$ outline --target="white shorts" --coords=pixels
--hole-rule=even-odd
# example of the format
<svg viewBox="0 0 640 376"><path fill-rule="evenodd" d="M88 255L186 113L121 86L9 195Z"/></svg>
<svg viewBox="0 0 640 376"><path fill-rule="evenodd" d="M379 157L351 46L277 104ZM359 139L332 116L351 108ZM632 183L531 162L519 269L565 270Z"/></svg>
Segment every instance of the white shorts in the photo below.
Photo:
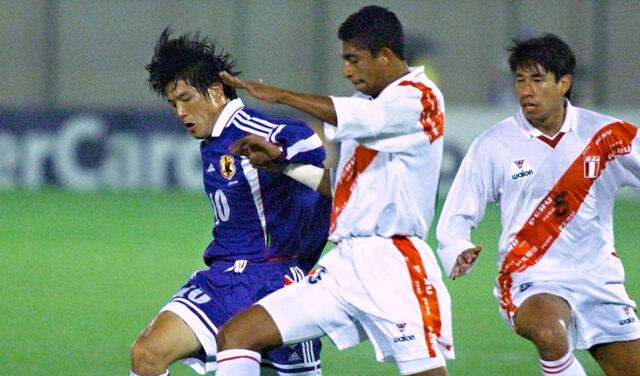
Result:
<svg viewBox="0 0 640 376"><path fill-rule="evenodd" d="M636 304L628 295L624 286L624 271L620 259L612 254L605 262L591 270L555 276L553 278L533 279L525 273L513 273L513 282L510 292L513 303L517 308L528 298L534 295L545 293L561 297L570 305L572 312L572 326L570 330L570 340L573 348L582 349L588 349L598 344L640 339L640 324L636 312ZM513 318L516 312L509 312L500 308L501 315L507 324L513 328ZM497 283L493 291L496 298L500 301L500 290Z"/></svg>
<svg viewBox="0 0 640 376"><path fill-rule="evenodd" d="M269 312L279 329L285 344L293 343L327 334L340 351L353 346L369 337L375 350L377 361L396 362L401 374L410 374L445 366L445 359L454 359L452 336L450 298L442 279L440 270L433 253L426 243L417 238L398 237L390 239L374 237L345 240L320 260L319 267L300 283L288 286L271 294L258 302Z"/></svg>

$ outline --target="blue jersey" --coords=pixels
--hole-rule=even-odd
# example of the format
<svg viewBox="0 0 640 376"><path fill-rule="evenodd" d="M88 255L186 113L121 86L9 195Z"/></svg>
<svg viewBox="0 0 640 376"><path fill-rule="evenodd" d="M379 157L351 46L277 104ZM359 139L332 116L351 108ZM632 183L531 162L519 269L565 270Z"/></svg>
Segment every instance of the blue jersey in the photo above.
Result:
<svg viewBox="0 0 640 376"><path fill-rule="evenodd" d="M297 258L300 266L307 270L316 262L324 247L327 238L331 203L330 199L282 174L257 169L252 166L247 158L232 155L228 150L234 142L249 134L259 135L282 147L284 159L288 162L312 164L321 167L326 154L319 137L304 123L285 120L271 120L256 111L244 107L241 99L234 99L227 104L216 121L211 138L200 142L205 190L211 202L214 214L213 240L204 252L204 261L208 265L215 261L246 260L250 262L263 262Z"/></svg>

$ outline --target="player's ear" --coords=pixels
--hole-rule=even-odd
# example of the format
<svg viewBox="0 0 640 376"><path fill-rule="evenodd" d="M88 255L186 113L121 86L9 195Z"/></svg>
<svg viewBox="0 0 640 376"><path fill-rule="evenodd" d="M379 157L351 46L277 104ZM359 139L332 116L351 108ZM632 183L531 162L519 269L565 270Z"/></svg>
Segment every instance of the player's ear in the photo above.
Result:
<svg viewBox="0 0 640 376"><path fill-rule="evenodd" d="M387 65L391 62L394 55L394 53L387 47L383 47L378 53L377 57L383 64Z"/></svg>
<svg viewBox="0 0 640 376"><path fill-rule="evenodd" d="M568 92L572 85L572 76L568 74L563 76L562 76L559 81L560 82L562 86L563 94L565 94Z"/></svg>
<svg viewBox="0 0 640 376"><path fill-rule="evenodd" d="M208 89L208 93L211 99L213 100L217 100L224 96L224 89L222 84L218 82L216 82L211 85Z"/></svg>

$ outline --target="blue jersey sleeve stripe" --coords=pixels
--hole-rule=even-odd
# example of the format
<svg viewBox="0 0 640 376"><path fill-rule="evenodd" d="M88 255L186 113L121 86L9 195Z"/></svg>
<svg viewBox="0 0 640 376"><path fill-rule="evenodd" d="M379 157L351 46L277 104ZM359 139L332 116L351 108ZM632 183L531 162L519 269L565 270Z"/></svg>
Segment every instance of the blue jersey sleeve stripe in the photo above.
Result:
<svg viewBox="0 0 640 376"><path fill-rule="evenodd" d="M241 113L238 119L241 122L246 125L260 129L269 132L278 125L268 122L256 117L251 117L245 113Z"/></svg>
<svg viewBox="0 0 640 376"><path fill-rule="evenodd" d="M268 137L268 139L271 143L278 144L278 142L276 138L279 133L284 129L285 125L283 124L277 127L278 128L273 129Z"/></svg>
<svg viewBox="0 0 640 376"><path fill-rule="evenodd" d="M318 135L314 133L311 137L301 140L292 145L286 149L286 159L290 160L291 159L298 154L313 150L323 146L322 142Z"/></svg>
<svg viewBox="0 0 640 376"><path fill-rule="evenodd" d="M251 128L252 128L261 132L267 133L271 132L271 129L266 127L261 126L255 123L238 119L238 123L241 124L246 127Z"/></svg>
<svg viewBox="0 0 640 376"><path fill-rule="evenodd" d="M268 132L266 132L252 128L242 125L237 121L234 120L233 124L239 129L252 134L255 134L264 138L268 138Z"/></svg>
<svg viewBox="0 0 640 376"><path fill-rule="evenodd" d="M280 125L258 117L250 117L247 120L253 121L260 124L265 126L269 128L274 128Z"/></svg>

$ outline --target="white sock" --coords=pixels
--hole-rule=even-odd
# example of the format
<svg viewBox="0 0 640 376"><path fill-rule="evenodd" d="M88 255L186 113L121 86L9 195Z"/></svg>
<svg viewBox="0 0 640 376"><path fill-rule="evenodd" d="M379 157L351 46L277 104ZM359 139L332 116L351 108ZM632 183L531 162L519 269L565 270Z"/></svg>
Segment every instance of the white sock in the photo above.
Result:
<svg viewBox="0 0 640 376"><path fill-rule="evenodd" d="M231 349L218 352L216 357L217 365L216 376L260 376L260 370L261 354L253 351L241 349Z"/></svg>
<svg viewBox="0 0 640 376"><path fill-rule="evenodd" d="M550 361L540 360L542 374L546 376L587 376L579 361L574 357L573 352L570 351L558 360Z"/></svg>
<svg viewBox="0 0 640 376"><path fill-rule="evenodd" d="M168 369L167 371L161 374L157 375L158 376L170 376L170 372ZM129 376L141 376L132 371L134 370L130 370L130 372Z"/></svg>

